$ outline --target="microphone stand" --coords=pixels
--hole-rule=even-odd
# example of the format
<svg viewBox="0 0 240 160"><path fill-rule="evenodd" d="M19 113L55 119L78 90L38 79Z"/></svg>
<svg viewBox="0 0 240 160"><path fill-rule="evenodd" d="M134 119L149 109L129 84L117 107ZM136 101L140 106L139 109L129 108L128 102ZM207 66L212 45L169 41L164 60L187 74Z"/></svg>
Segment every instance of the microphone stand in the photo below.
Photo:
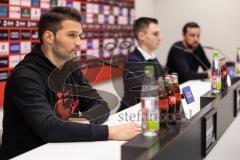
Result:
<svg viewBox="0 0 240 160"><path fill-rule="evenodd" d="M185 52L189 53L203 66L206 70L210 69L203 61L190 50L188 49L186 49L180 46L175 45L172 47L174 47Z"/></svg>
<svg viewBox="0 0 240 160"><path fill-rule="evenodd" d="M213 50L218 51L222 56L223 54L223 57L227 59L232 62L232 61L225 53L218 49L214 47L210 46L203 46L204 49Z"/></svg>

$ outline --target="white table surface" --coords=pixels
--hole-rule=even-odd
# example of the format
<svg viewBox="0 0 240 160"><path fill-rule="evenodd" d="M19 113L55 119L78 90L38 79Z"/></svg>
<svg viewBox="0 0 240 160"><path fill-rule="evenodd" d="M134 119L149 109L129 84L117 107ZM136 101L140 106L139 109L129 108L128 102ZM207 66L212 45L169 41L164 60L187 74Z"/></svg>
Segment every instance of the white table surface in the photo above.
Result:
<svg viewBox="0 0 240 160"><path fill-rule="evenodd" d="M121 160L121 145L126 141L114 141L109 141L87 142L62 143L48 143L42 146L25 153L13 159L20 160L34 160L51 159L53 158L59 160L70 160L83 159L94 160L98 158L106 160ZM230 126L227 130L223 135L214 148L205 159L210 160L229 159L229 153L232 157L231 160L236 159L240 159L236 157L238 156L237 148L240 147L240 140L234 140L233 138L240 134L240 124L239 126L240 119L240 115ZM207 92L210 88L210 81L203 81L198 80L194 81L190 81L180 85L180 89L186 86L190 86L195 99L194 103L187 105L184 99L183 101L184 111L185 111L188 118L189 118L195 114L200 110L200 96ZM111 115L105 124L111 125L115 125L133 121L140 123L140 103L134 106L115 114ZM233 150L232 147L236 147Z"/></svg>

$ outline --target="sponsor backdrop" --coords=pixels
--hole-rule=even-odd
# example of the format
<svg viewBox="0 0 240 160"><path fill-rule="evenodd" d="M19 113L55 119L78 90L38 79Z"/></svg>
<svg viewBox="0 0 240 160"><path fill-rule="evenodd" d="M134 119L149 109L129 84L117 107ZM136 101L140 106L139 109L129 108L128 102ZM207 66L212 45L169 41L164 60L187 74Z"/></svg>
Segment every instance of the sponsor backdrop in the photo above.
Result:
<svg viewBox="0 0 240 160"><path fill-rule="evenodd" d="M134 0L0 0L0 107L3 103L4 89L6 81L11 71L24 57L24 56L30 52L33 46L39 43L37 27L39 18L41 14L49 9L49 8L57 6L64 6L73 7L80 11L82 15L82 25L84 32L82 36L82 48L79 54L83 59L88 55L101 58L107 58L112 54L125 54L129 53L130 49L129 50L118 48L110 53L103 49L109 43L119 44L123 41L128 41L133 42L132 26L134 18Z"/></svg>

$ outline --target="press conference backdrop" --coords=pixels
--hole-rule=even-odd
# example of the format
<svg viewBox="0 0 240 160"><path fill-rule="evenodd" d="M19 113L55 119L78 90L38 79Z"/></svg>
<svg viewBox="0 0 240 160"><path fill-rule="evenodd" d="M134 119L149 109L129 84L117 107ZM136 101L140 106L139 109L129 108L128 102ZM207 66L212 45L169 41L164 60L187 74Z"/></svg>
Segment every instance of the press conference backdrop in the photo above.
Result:
<svg viewBox="0 0 240 160"><path fill-rule="evenodd" d="M39 43L38 30L37 32L38 21L41 14L49 9L49 8L57 6L64 6L73 7L80 11L82 16L82 25L84 33L81 42L82 42L80 56L84 59L88 55L93 55L93 57L106 58L110 57L110 53L104 49L105 44L112 42L117 44L123 41L133 41L132 26L134 19L134 0L0 0L0 107L3 103L4 91L6 80L10 74L11 70L23 59L26 54L30 52L33 46ZM128 54L128 50L115 49L112 54Z"/></svg>

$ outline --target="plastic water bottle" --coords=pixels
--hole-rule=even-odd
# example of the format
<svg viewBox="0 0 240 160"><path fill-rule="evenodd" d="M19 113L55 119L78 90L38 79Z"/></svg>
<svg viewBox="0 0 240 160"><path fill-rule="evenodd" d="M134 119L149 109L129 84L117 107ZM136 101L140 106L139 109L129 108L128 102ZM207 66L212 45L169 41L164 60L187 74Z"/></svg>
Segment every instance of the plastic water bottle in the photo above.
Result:
<svg viewBox="0 0 240 160"><path fill-rule="evenodd" d="M159 131L159 125L160 121L159 114L159 105L158 88L155 77L154 76L154 66L150 65L146 66L145 66L144 70L145 76L143 80L142 90L141 95L141 101L142 121L142 125L143 135L147 137L149 137L156 136L158 131Z"/></svg>
<svg viewBox="0 0 240 160"><path fill-rule="evenodd" d="M215 51L211 54L213 55L212 66L212 72L211 85L212 93L217 94L221 92L221 64L219 60L219 52L217 51Z"/></svg>

